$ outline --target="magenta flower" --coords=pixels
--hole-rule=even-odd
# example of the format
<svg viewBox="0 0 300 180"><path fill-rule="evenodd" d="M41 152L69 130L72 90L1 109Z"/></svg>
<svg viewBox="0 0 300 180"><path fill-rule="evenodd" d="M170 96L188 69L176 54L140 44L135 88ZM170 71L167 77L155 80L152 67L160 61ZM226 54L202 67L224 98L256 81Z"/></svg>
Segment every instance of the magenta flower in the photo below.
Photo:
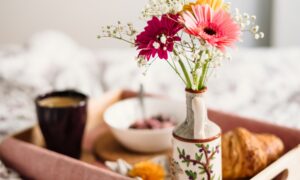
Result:
<svg viewBox="0 0 300 180"><path fill-rule="evenodd" d="M148 61L151 57L155 57L157 54L160 59L164 59L167 60L168 58L168 52L174 51L173 50L175 40L176 41L181 41L180 37L176 35L178 31L182 29L183 27L179 24L178 20L177 22L179 16L177 15L167 14L169 15L163 15L160 20L156 17L154 17L146 23L149 24L145 27L144 31L139 34L136 38L135 44L140 51L138 57L142 56L146 58Z"/></svg>

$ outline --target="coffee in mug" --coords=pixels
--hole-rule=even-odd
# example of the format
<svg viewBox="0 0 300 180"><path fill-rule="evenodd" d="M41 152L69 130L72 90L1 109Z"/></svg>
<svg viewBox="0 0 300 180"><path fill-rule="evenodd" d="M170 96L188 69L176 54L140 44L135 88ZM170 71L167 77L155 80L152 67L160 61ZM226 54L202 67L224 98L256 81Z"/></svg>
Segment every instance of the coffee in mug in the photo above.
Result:
<svg viewBox="0 0 300 180"><path fill-rule="evenodd" d="M75 158L79 158L80 156L82 139L87 118L87 96L81 93L71 90L61 91L53 92L37 97L35 101L39 125L45 140L47 148L56 152L64 154Z"/></svg>

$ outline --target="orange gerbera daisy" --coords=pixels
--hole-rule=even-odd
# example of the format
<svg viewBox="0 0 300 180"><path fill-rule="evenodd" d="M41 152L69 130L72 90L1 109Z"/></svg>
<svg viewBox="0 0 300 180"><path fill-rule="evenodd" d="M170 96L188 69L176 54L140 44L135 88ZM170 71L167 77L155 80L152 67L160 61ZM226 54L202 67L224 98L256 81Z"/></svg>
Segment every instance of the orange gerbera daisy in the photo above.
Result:
<svg viewBox="0 0 300 180"><path fill-rule="evenodd" d="M209 5L212 9L216 11L217 10L221 8L225 10L229 9L228 8L228 4L223 2L223 0L198 0L194 3L190 3L188 4L183 7L183 11L192 11L192 6L197 5Z"/></svg>

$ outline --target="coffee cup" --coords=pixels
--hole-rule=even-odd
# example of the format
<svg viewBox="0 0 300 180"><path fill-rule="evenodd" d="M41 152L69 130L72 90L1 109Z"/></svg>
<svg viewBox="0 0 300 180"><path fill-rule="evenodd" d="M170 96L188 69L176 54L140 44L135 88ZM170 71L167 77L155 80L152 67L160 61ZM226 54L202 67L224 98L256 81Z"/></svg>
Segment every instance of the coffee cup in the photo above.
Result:
<svg viewBox="0 0 300 180"><path fill-rule="evenodd" d="M80 158L81 151L81 147L82 139L87 119L87 96L81 93L77 92L73 90L67 90L65 91L57 91L45 94L46 95L39 96L35 99L35 103L39 125L45 141L47 148L53 151L75 158Z"/></svg>

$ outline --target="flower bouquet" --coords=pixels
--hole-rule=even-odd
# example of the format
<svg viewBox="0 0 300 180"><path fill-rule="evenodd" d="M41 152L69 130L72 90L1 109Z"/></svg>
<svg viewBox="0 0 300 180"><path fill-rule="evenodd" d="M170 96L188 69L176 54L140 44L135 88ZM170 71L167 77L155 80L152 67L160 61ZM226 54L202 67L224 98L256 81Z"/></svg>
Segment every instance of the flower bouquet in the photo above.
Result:
<svg viewBox="0 0 300 180"><path fill-rule="evenodd" d="M232 13L230 3L226 3L221 0L199 0L192 2L185 0L150 0L149 4L147 4L142 12L141 18L147 21L147 25L142 32L138 33L131 23L125 25L119 22L115 25L111 25L102 27L102 31L98 38L114 38L128 43L137 48L138 52L137 59L139 66L149 68L153 62L159 59L168 63L185 85L187 89L196 90L200 90L204 88L209 76L216 67L220 66L223 60L230 59L230 55L226 53L226 49L234 46L236 42L241 41L241 36L243 32L248 32L252 33L256 40L264 37L264 33L259 31L259 26L255 25L256 16L251 16L246 13L242 13L236 8Z"/></svg>
<svg viewBox="0 0 300 180"><path fill-rule="evenodd" d="M142 32L138 33L131 23L125 24L119 22L115 25L104 26L101 33L97 38L114 38L128 43L137 48L138 54L136 58L139 66L144 67L146 72L151 65L158 59L166 62L186 86L187 108L187 119L175 129L173 133L173 149L172 172L174 179L222 179L221 146L221 130L216 124L208 120L207 111L203 97L206 88L207 80L217 67L225 60L231 58L227 52L228 48L232 48L239 41L241 41L241 37L244 32L250 32L256 40L264 37L264 33L259 31L259 26L256 25L256 16L252 16L246 13L240 13L239 9L232 10L230 3L223 2L223 0L196 0L192 1L184 0L150 0L142 11L141 18L147 21L147 25Z"/></svg>

